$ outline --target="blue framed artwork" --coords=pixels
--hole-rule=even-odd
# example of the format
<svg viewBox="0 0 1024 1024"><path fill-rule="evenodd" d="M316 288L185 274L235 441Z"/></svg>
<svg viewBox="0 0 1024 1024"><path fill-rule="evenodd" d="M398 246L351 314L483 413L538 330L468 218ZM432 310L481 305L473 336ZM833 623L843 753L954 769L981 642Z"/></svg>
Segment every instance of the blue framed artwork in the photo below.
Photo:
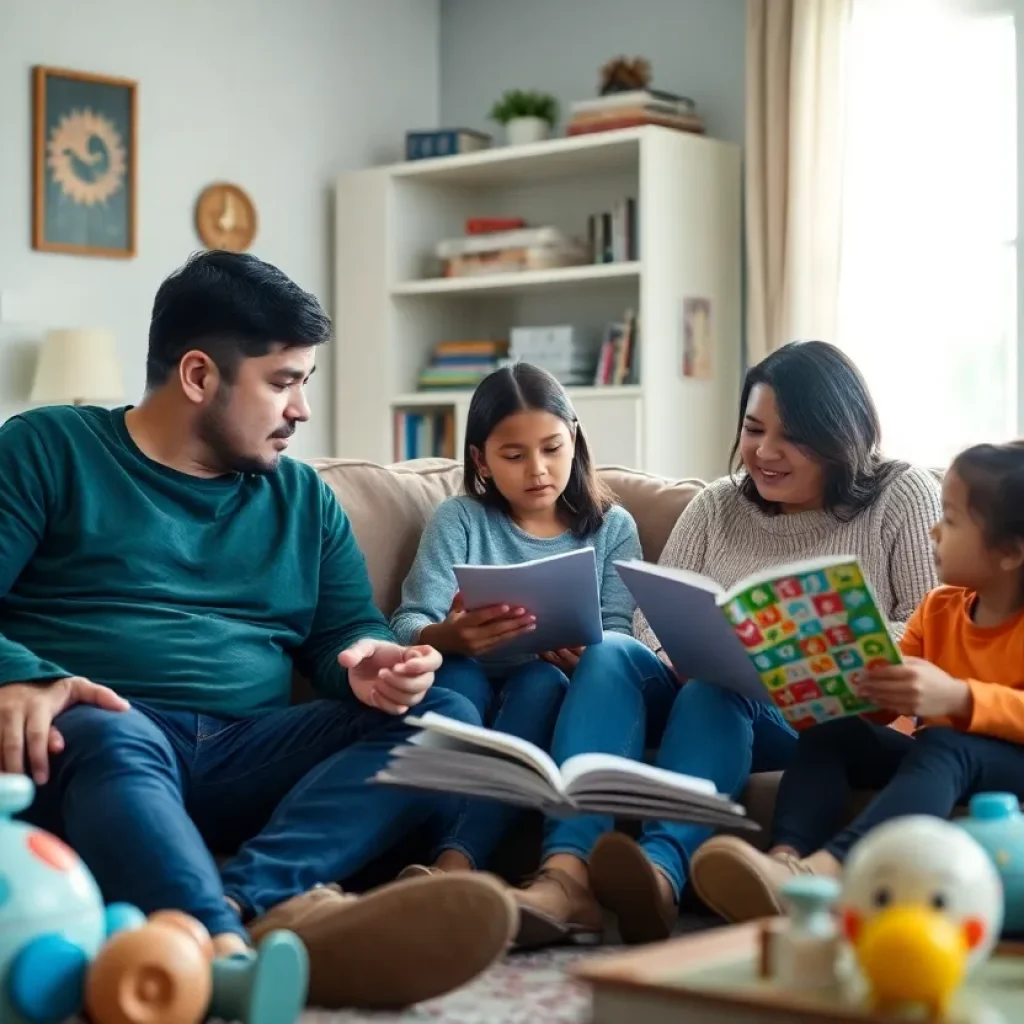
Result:
<svg viewBox="0 0 1024 1024"><path fill-rule="evenodd" d="M75 254L130 258L136 254L137 106L137 84L130 80L57 68L34 67L33 247L38 250Z"/></svg>

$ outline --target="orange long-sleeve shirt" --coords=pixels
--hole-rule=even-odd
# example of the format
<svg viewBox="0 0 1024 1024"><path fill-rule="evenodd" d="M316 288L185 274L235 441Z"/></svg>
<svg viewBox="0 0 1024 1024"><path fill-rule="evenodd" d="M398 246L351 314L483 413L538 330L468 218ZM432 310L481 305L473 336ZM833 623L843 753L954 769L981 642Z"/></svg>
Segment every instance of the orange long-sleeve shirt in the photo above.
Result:
<svg viewBox="0 0 1024 1024"><path fill-rule="evenodd" d="M909 622L900 644L903 655L927 660L950 675L967 683L972 693L972 711L967 719L931 718L921 720L924 725L946 725L963 731L1024 744L1024 611L993 627L980 627L971 620L971 610L976 594L961 588L941 587L928 594Z"/></svg>

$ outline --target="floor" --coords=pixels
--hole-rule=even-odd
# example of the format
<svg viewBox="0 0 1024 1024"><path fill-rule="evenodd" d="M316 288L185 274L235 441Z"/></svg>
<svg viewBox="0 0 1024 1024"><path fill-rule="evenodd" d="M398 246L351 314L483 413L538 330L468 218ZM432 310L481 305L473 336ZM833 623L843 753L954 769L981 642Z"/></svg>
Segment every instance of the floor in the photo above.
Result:
<svg viewBox="0 0 1024 1024"><path fill-rule="evenodd" d="M613 922L609 921L609 944L584 950L572 948L513 954L470 984L446 996L399 1013L335 1012L307 1011L299 1024L407 1024L415 1022L444 1022L448 1024L586 1024L590 1018L590 1002L587 990L567 976L567 967L580 957L613 953L617 948ZM704 911L684 914L677 929L678 935L720 925L720 920Z"/></svg>

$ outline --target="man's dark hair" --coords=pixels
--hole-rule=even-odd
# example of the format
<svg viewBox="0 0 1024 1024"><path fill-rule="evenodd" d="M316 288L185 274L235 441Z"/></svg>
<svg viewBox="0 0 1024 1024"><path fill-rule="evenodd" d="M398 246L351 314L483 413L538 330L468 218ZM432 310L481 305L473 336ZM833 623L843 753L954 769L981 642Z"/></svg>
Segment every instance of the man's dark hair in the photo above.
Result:
<svg viewBox="0 0 1024 1024"><path fill-rule="evenodd" d="M232 381L242 360L268 354L277 346L288 348L316 346L331 340L332 322L315 296L301 288L279 269L251 255L212 250L195 254L162 283L155 297L149 333L146 373L147 390L163 385L187 352L196 348L208 354L228 382Z"/></svg>
<svg viewBox="0 0 1024 1024"><path fill-rule="evenodd" d="M740 469L739 449L748 400L754 387L761 384L773 390L780 419L788 439L824 467L824 509L843 521L849 521L873 504L894 474L906 465L882 456L880 419L864 379L854 363L838 347L816 340L788 343L748 370L742 390L736 435L732 451L734 473ZM752 478L747 473L740 478L739 487L744 496L771 515L779 509L760 495Z"/></svg>

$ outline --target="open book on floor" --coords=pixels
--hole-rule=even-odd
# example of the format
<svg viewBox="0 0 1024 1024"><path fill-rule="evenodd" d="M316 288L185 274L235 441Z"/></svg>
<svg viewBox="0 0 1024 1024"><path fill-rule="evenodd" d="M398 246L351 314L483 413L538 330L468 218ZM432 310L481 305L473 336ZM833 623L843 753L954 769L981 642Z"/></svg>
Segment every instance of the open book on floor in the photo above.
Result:
<svg viewBox="0 0 1024 1024"><path fill-rule="evenodd" d="M677 672L684 678L697 678L722 685L754 700L774 702L794 729L802 730L829 719L875 711L876 707L859 695L858 687L867 669L901 662L899 650L872 588L854 557L834 556L780 566L745 578L727 590L699 574L637 561L615 562L616 568L637 601Z"/></svg>
<svg viewBox="0 0 1024 1024"><path fill-rule="evenodd" d="M742 806L719 794L711 782L608 754L582 754L569 759L559 768L548 754L528 741L431 713L406 719L419 729L408 742L395 748L388 764L373 777L375 782L490 799L536 809L553 816L599 813L634 819L657 818L719 826L757 829Z"/></svg>
<svg viewBox="0 0 1024 1024"><path fill-rule="evenodd" d="M500 604L524 608L536 617L535 629L495 649L502 656L510 654L534 654L562 648L573 648L600 643L604 635L595 551L591 546L520 563L500 565L454 565L453 570L457 580L463 604L468 611Z"/></svg>

